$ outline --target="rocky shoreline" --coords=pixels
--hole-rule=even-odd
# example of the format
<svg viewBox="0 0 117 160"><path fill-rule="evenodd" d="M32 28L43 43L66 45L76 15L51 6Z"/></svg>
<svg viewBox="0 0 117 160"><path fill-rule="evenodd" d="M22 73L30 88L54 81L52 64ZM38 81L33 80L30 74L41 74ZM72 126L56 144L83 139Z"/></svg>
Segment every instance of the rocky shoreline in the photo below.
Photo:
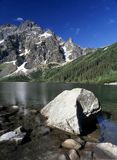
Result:
<svg viewBox="0 0 117 160"><path fill-rule="evenodd" d="M7 133L10 133L21 126L24 130L20 131L26 133L23 138L18 141L15 140L17 139L12 140L8 139L7 140L6 142L0 142L0 159L3 160L57 160L88 160L109 159L115 158L111 155L106 151L104 151L99 145L102 143L98 143L98 139L93 140L91 136L87 142L85 137L70 134L68 133L57 129L53 129L46 126L45 122L45 118L40 114L40 110L38 109L34 109L34 107L28 107L28 109L24 107L20 106L21 107L15 106L0 106L0 137ZM106 146L110 146L109 142ZM111 146L112 150L113 146ZM19 137L14 137L17 138Z"/></svg>

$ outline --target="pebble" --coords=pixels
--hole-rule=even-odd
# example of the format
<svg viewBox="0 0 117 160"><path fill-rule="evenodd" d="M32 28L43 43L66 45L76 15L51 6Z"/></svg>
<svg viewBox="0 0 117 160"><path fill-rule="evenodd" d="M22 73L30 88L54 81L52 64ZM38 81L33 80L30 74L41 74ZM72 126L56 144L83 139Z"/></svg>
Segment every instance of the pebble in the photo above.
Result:
<svg viewBox="0 0 117 160"><path fill-rule="evenodd" d="M68 139L66 140L62 143L62 147L66 148L67 149L73 149L78 150L82 147L81 144L72 139Z"/></svg>

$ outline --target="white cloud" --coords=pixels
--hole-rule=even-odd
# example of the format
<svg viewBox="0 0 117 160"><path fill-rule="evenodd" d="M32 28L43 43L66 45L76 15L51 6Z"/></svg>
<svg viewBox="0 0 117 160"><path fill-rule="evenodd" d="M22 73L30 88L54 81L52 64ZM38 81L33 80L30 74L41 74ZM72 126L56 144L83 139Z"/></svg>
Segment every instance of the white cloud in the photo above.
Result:
<svg viewBox="0 0 117 160"><path fill-rule="evenodd" d="M17 21L22 22L20 21L24 21L24 19L20 17L17 17L16 20Z"/></svg>

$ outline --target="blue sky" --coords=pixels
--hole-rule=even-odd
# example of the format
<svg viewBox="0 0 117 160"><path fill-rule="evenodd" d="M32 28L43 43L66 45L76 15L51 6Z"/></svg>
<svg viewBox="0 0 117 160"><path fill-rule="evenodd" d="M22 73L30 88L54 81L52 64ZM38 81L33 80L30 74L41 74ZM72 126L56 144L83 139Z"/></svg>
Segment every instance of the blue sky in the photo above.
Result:
<svg viewBox="0 0 117 160"><path fill-rule="evenodd" d="M16 21L18 21L29 19L36 22L36 23L45 28L49 28L51 29L65 40L66 40L70 37L72 37L74 41L82 47L101 47L117 42L117 0L0 0L0 24L9 23L19 23Z"/></svg>

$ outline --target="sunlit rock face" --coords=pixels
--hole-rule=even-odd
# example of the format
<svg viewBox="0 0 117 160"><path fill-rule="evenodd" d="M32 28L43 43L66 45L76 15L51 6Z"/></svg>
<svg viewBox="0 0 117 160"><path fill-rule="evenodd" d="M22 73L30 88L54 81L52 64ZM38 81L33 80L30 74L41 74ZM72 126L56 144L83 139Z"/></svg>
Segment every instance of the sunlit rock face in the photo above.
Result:
<svg viewBox="0 0 117 160"><path fill-rule="evenodd" d="M101 108L99 104L98 100L93 93L84 89L78 88L77 88L70 91L65 91L63 92L59 95L52 101L48 104L41 110L41 114L47 118L47 124L48 126L58 128L67 132L74 134L79 134L88 132L88 126L92 127L94 124L95 123L93 117L94 116L99 112L100 112Z"/></svg>
<svg viewBox="0 0 117 160"><path fill-rule="evenodd" d="M66 42L65 43L63 47L65 57L65 61L68 62L73 61L73 60L78 58L78 57L82 56L82 50L78 45L74 44L72 39L71 38Z"/></svg>
<svg viewBox="0 0 117 160"><path fill-rule="evenodd" d="M51 65L53 64L57 66L62 65L60 64L65 64L78 58L83 55L88 53L88 49L87 51L78 46L70 39L66 42L65 42L58 36L50 30L45 30L39 26L34 22L27 20L18 26L12 25L4 25L0 26L0 64L6 64L2 68L2 73L1 77L4 77L5 75L24 74L28 73L28 72L38 68L47 67L50 63ZM5 70L4 72L4 68L8 68ZM12 69L11 67L10 65L12 65ZM19 66L24 66L22 67Z"/></svg>

